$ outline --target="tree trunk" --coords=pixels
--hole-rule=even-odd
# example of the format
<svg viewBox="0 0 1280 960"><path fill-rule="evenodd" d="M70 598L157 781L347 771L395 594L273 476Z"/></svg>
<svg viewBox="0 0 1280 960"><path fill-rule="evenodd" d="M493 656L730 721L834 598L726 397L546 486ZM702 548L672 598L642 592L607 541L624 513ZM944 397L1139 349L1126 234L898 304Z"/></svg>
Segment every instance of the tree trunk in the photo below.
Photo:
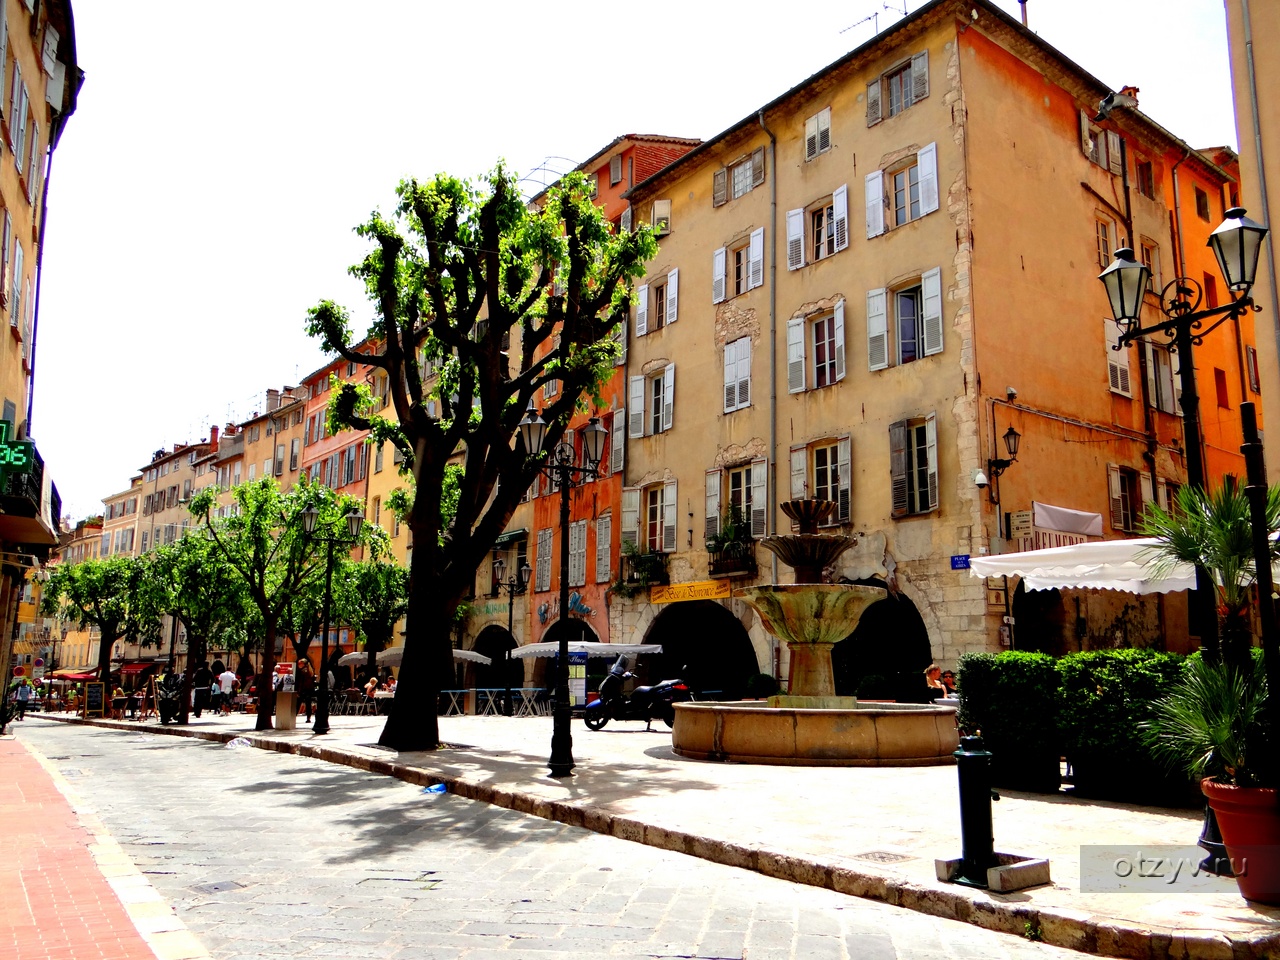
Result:
<svg viewBox="0 0 1280 960"><path fill-rule="evenodd" d="M99 626L100 640L98 661L99 681L109 685L110 681L110 669L111 653L115 640L119 638L115 624Z"/></svg>
<svg viewBox="0 0 1280 960"><path fill-rule="evenodd" d="M257 680L258 703L255 731L273 730L273 718L275 699L273 685L277 626L275 617L267 617L265 621L264 650L262 660L262 670Z"/></svg>
<svg viewBox="0 0 1280 960"><path fill-rule="evenodd" d="M452 669L450 633L457 598L449 596L442 577L432 567L432 552L425 548L412 552L406 637L393 706L378 743L399 751L434 750L439 746L437 707L438 695ZM426 537L414 530L414 543L427 543Z"/></svg>

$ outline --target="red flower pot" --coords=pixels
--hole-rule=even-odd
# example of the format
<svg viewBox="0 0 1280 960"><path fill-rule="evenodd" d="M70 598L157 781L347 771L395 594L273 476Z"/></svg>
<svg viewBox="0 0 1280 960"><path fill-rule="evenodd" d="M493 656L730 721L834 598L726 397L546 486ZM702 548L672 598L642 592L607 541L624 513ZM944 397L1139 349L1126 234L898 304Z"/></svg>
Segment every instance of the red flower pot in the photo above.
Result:
<svg viewBox="0 0 1280 960"><path fill-rule="evenodd" d="M1280 792L1273 788L1242 787L1222 784L1206 779L1201 782L1201 788L1216 816L1227 852L1237 876L1237 882L1241 895L1250 901L1280 906Z"/></svg>

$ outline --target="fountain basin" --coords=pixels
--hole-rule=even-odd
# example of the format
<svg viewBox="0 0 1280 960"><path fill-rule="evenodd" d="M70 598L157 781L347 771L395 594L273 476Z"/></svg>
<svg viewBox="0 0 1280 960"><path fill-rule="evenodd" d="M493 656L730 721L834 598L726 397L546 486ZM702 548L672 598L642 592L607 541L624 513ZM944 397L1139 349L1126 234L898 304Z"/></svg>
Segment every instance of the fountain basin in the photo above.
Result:
<svg viewBox="0 0 1280 960"><path fill-rule="evenodd" d="M692 759L779 765L860 766L914 766L955 764L953 754L959 744L955 709L929 705L882 703L843 709L814 709L769 705L763 702L697 702L676 704L676 716L671 738L676 754Z"/></svg>

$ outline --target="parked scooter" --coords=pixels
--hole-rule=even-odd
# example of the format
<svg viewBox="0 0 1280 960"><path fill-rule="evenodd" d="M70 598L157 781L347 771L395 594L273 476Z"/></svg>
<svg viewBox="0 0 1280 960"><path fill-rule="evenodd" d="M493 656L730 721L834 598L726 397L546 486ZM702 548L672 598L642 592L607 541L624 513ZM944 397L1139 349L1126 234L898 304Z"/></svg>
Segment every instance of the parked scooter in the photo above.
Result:
<svg viewBox="0 0 1280 960"><path fill-rule="evenodd" d="M634 677L628 669L626 656L619 656L600 686L598 699L590 701L585 708L584 721L590 730L600 730L611 720L644 720L648 730L653 719L660 719L670 728L674 723L674 703L694 700L690 688L680 679L664 680L653 686L637 686L628 698L622 694L624 682Z"/></svg>
<svg viewBox="0 0 1280 960"><path fill-rule="evenodd" d="M177 719L180 711L180 698L182 691L182 679L171 672L167 672L156 681L157 708L161 724L166 724Z"/></svg>

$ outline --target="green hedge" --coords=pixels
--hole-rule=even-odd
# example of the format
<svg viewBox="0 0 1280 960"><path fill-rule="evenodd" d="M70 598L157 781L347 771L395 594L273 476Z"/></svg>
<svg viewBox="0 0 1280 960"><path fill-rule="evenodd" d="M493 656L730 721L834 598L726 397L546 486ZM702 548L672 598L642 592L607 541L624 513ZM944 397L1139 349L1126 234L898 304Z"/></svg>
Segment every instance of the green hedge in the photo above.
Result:
<svg viewBox="0 0 1280 960"><path fill-rule="evenodd" d="M1056 790L1059 782L1059 759L1061 752L1056 711L1060 683L1053 656L1040 653L1011 651L998 654L972 653L960 657L957 685L960 702L957 723L967 733L981 733L986 748L993 753L992 768L995 783L1003 786L1033 790Z"/></svg>

